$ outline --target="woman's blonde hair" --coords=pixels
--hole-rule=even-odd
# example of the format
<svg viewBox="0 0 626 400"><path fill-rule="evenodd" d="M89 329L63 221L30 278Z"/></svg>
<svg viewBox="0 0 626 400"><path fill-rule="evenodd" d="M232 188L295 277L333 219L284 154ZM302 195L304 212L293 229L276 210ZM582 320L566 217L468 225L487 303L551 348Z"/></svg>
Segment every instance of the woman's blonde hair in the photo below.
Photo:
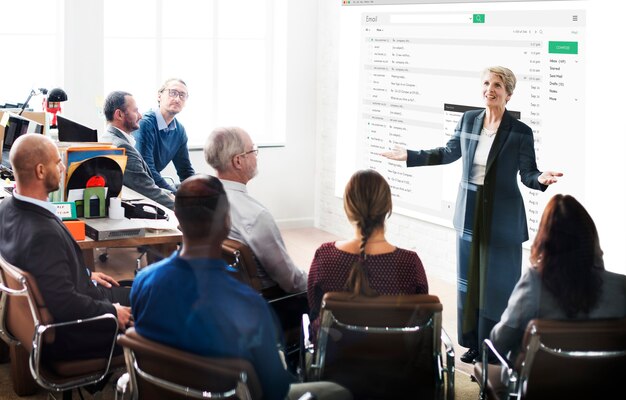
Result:
<svg viewBox="0 0 626 400"><path fill-rule="evenodd" d="M496 75L501 78L505 85L505 89L508 95L512 95L515 89L517 80L513 72L509 69L505 67L499 66L493 66L487 68L483 71L482 76L488 73L492 73Z"/></svg>

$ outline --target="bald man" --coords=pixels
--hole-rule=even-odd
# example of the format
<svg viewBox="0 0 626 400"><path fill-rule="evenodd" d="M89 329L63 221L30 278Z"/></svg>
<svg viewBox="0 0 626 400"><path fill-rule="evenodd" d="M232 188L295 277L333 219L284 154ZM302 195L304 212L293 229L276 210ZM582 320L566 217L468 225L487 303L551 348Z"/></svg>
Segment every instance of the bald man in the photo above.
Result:
<svg viewBox="0 0 626 400"><path fill-rule="evenodd" d="M4 199L0 205L0 254L10 263L32 274L44 300L56 323L98 316L108 313L117 316L119 328L123 330L132 323L130 309L118 302L128 303L128 288L120 288L115 280L102 273L91 273L85 266L81 249L56 214L54 205L48 201L48 194L58 189L61 175L65 169L56 146L52 140L40 134L26 134L18 138L11 147L10 160L15 175L15 189L11 198ZM44 346L44 358L59 360L108 356L112 340L111 335L100 331L87 328L80 332L73 330L71 334L66 331L57 332L54 343Z"/></svg>

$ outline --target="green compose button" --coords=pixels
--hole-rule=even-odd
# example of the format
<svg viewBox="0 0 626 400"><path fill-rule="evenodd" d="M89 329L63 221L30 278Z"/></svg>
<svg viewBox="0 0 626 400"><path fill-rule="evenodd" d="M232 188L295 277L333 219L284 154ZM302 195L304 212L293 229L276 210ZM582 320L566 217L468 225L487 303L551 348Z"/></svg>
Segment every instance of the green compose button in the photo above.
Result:
<svg viewBox="0 0 626 400"><path fill-rule="evenodd" d="M473 23L485 23L485 14L473 14Z"/></svg>
<svg viewBox="0 0 626 400"><path fill-rule="evenodd" d="M549 43L549 53L562 54L578 54L578 42L551 41Z"/></svg>

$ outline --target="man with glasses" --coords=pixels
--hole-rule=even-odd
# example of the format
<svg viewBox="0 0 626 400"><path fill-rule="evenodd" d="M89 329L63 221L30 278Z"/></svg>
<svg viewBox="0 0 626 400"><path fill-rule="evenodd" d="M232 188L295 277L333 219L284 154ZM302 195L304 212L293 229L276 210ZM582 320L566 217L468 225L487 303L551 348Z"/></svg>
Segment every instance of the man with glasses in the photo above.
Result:
<svg viewBox="0 0 626 400"><path fill-rule="evenodd" d="M159 90L157 97L159 107L155 110L151 110L145 113L134 136L136 141L135 147L143 157L157 185L174 193L176 189L163 178L160 173L172 161L181 182L195 173L190 161L187 143L188 140L184 126L177 120L176 115L182 111L189 96L186 84L180 79L174 78L166 80Z"/></svg>
<svg viewBox="0 0 626 400"><path fill-rule="evenodd" d="M166 207L173 209L174 203L174 196L170 191L157 186L146 163L134 146L135 141L131 133L138 128L138 123L142 117L138 110L136 102L130 93L115 90L106 97L104 107L104 113L108 124L106 132L99 139L103 142L109 142L118 147L124 148L127 159L123 180L124 185L148 198L153 200Z"/></svg>
<svg viewBox="0 0 626 400"><path fill-rule="evenodd" d="M204 148L205 159L215 170L225 189L231 206L230 210L231 226L229 237L245 244L250 247L260 265L259 274L265 288L277 284L288 293L306 291L307 276L304 271L295 266L287 252L283 239L272 215L262 204L248 194L246 185L257 173L257 160L258 150L247 133L239 127L217 128L209 136Z"/></svg>

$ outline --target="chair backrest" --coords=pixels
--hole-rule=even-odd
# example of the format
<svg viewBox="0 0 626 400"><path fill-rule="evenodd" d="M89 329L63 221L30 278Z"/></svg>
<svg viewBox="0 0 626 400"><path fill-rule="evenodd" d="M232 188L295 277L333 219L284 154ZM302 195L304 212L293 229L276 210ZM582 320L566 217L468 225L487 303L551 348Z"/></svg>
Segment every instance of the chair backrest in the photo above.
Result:
<svg viewBox="0 0 626 400"><path fill-rule="evenodd" d="M38 384L49 391L64 391L99 382L107 376L111 367L123 365L121 357L112 359L114 340L117 330L117 321L115 316L110 314L64 322L54 323L53 318L44 301L35 279L31 274L9 263L0 255L0 286L5 304L0 308L1 334L10 341L20 343L25 352L19 352L19 356L11 359L12 377L14 389L20 395L31 394L29 379L25 377L29 372ZM76 360L69 354L67 360L44 360L44 347L55 342L59 337L76 329L81 329L81 326L95 326L98 333L110 333L109 350L100 357L86 359L78 352Z"/></svg>
<svg viewBox="0 0 626 400"><path fill-rule="evenodd" d="M348 388L356 398L434 398L442 389L442 378L438 372L441 348L441 319L442 305L437 296L423 295L379 296L375 297L358 296L344 292L331 292L324 295L320 317L321 321L314 359L315 366L319 371L318 379L334 381Z"/></svg>
<svg viewBox="0 0 626 400"><path fill-rule="evenodd" d="M232 269L232 272L236 278L252 287L254 289L262 294L265 299L273 299L285 296L287 294L276 284L272 286L264 288L263 283L258 274L258 263L250 247L243 243L233 239L225 239L222 244L222 257L229 265Z"/></svg>
<svg viewBox="0 0 626 400"><path fill-rule="evenodd" d="M262 289L262 283L257 273L257 264L251 249L243 243L232 239L225 239L222 244L222 257L235 271L235 275L238 279L254 288L256 290L260 292Z"/></svg>
<svg viewBox="0 0 626 400"><path fill-rule="evenodd" d="M542 320L538 319L529 321L523 340L523 351L518 358L517 367L520 372L520 387L522 399L581 398L610 398L624 391L623 379L626 374L626 319L605 320L566 321Z"/></svg>
<svg viewBox="0 0 626 400"><path fill-rule="evenodd" d="M221 398L260 399L262 395L261 386L253 366L247 360L203 357L170 347L147 339L136 332L134 328L130 328L123 334L118 336L118 344L123 346L134 399L153 399L162 398L173 399L200 398Z"/></svg>
<svg viewBox="0 0 626 400"><path fill-rule="evenodd" d="M11 264L0 255L0 278L1 282L0 289L4 294L5 305L1 310L4 315L0 315L0 329L13 340L19 341L29 354L32 350L34 333L37 325L53 323L53 319L44 302L35 280L31 274ZM54 342L54 329L49 329L44 336L44 342Z"/></svg>

